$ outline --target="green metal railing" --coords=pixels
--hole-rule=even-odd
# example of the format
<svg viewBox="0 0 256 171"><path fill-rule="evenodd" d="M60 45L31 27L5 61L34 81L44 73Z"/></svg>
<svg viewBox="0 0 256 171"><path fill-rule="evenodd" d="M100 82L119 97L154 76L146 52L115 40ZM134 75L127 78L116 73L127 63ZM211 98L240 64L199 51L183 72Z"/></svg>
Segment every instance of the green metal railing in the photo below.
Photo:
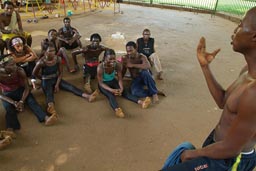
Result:
<svg viewBox="0 0 256 171"><path fill-rule="evenodd" d="M208 11L211 13L224 13L232 16L236 16L240 18L244 15L246 11L255 6L256 6L256 0L124 0L124 2L141 3L151 5L152 5L173 6L191 9L204 10Z"/></svg>

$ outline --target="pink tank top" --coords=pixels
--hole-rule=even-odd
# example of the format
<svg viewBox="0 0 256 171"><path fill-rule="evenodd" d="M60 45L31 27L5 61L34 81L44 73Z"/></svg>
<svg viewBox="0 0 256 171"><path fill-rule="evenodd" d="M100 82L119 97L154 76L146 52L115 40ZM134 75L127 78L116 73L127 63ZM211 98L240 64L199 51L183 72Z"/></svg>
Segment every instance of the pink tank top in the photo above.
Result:
<svg viewBox="0 0 256 171"><path fill-rule="evenodd" d="M13 79L5 79L0 81L0 88L1 86L2 92L4 92L13 91L22 86L24 86L24 84L21 78L16 74L16 75L11 78Z"/></svg>

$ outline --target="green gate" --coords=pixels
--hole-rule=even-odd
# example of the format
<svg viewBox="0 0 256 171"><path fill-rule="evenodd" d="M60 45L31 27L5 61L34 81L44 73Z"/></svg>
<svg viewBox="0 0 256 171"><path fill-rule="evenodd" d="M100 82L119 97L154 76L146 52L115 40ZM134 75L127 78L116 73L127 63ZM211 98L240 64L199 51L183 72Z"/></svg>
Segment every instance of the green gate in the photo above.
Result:
<svg viewBox="0 0 256 171"><path fill-rule="evenodd" d="M172 6L186 8L190 9L205 10L210 12L211 13L222 13L227 14L232 16L236 16L241 18L245 13L247 10L255 6L256 6L256 0L124 0L124 2L141 3L143 3L151 5L155 5Z"/></svg>

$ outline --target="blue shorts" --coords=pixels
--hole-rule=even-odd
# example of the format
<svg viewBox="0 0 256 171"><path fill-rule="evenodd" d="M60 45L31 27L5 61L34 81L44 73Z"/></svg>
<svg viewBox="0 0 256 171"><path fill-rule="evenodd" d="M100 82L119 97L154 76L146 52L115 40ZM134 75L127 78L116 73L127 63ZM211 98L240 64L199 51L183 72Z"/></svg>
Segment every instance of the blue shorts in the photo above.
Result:
<svg viewBox="0 0 256 171"><path fill-rule="evenodd" d="M231 171L231 169L236 160L236 158L224 159L219 160L211 159L207 157L198 157L200 158L193 159L167 168L162 170L163 171L212 171ZM241 161L239 164L237 171L253 171L256 165L256 155L255 151L250 154L242 154ZM203 147L208 145L214 143L214 129L206 139L203 145Z"/></svg>

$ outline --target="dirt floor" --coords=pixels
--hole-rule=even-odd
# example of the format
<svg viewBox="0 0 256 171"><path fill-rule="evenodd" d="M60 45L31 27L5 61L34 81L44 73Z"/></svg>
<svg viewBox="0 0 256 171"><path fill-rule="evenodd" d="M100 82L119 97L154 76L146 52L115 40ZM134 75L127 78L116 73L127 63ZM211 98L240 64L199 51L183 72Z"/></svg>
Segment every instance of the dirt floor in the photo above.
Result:
<svg viewBox="0 0 256 171"><path fill-rule="evenodd" d="M149 28L156 41L156 49L160 57L163 67L165 80L157 82L158 88L166 93L167 97L160 96L160 103L144 110L131 102L118 97L118 101L127 116L124 120L116 118L105 97L101 94L94 103L89 103L85 100L70 93L62 91L56 94L56 106L61 119L55 126L46 127L38 122L35 116L28 109L18 115L23 128L17 134L17 138L7 149L0 151L0 171L123 171L155 171L161 168L166 158L175 146L184 141L190 141L199 148L207 135L214 127L220 116L221 112L217 107L209 93L196 57L196 46L201 35L206 37L208 50L213 50L217 48L222 48L221 52L212 64L212 70L223 87L227 87L237 76L241 68L245 63L242 56L232 51L230 43L232 33L237 24L224 19L206 14L200 14L188 12L128 5L121 4L122 14L113 14L113 11L97 11L77 16L72 16L72 25L80 31L84 45L89 43L88 39L91 34L97 32L102 36L103 44L114 49L119 53L125 52L125 42L141 37L143 28ZM59 29L62 25L62 18L51 18L40 20L37 24L33 23L27 24L24 20L24 29L33 33L33 48L37 51L40 47L40 41L45 38L50 28ZM64 78L82 89L82 71L73 75L65 72ZM45 107L44 96L41 90L33 92L40 104ZM1 106L0 125L4 129L5 112ZM112 39L111 35L119 32L123 35L124 39ZM82 58L79 62L82 66Z"/></svg>

